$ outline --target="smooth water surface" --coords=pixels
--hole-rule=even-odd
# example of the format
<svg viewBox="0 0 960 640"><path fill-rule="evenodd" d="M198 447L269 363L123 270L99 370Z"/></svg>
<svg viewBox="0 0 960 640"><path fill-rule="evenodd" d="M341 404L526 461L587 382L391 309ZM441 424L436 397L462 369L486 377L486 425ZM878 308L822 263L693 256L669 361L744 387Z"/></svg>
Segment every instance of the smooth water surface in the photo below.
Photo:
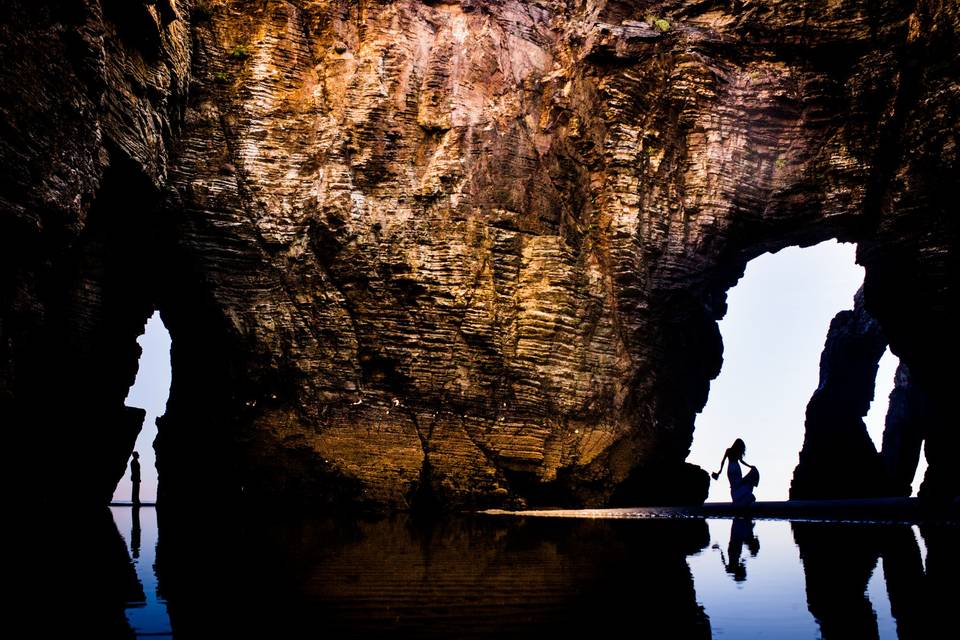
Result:
<svg viewBox="0 0 960 640"><path fill-rule="evenodd" d="M612 633L624 628L641 637L750 638L918 638L953 625L958 561L958 527L951 525L846 524L774 520L686 519L604 520L455 516L424 522L403 514L381 519L267 521L262 518L170 517L151 508L112 507L114 531L106 527L102 535L125 541L126 555L108 543L98 563L115 562L120 567L103 572L126 585L108 592L118 597L99 618L115 615L115 628L132 637L286 637L317 636L512 637L534 633Z"/></svg>
<svg viewBox="0 0 960 640"><path fill-rule="evenodd" d="M171 637L172 632L165 602L159 592L155 568L158 533L156 508L144 507L137 509L130 507L111 507L113 518L124 539L138 580L142 588L142 598L138 592L136 598L127 602L126 617L129 625L136 635L154 637Z"/></svg>

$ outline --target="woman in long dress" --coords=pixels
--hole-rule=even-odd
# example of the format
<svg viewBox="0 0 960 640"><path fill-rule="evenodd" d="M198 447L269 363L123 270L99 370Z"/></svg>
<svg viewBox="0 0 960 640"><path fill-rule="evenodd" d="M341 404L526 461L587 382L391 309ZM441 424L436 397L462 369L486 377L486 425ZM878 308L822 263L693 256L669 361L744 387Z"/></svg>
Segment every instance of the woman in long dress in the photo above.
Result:
<svg viewBox="0 0 960 640"><path fill-rule="evenodd" d="M723 469L724 463L728 463L727 475L730 485L731 499L734 505L748 505L757 501L752 491L759 484L759 473L756 467L748 463L743 459L745 454L745 444L743 440L738 438L725 452L719 470L711 475L716 481ZM740 466L741 463L751 469L746 476L743 476Z"/></svg>

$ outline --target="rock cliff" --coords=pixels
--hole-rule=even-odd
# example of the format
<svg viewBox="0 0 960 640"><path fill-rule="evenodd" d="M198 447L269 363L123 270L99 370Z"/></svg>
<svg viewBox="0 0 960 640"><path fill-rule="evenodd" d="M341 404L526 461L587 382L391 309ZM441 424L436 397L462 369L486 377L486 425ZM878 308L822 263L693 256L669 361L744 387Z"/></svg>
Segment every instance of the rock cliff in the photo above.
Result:
<svg viewBox="0 0 960 640"><path fill-rule="evenodd" d="M187 500L199 490L274 502L354 504L385 507L699 501L706 495L706 474L683 462L723 350L716 322L725 313L725 295L750 259L766 251L835 238L858 243L858 260L867 270L863 301L927 402L927 495L957 495L958 435L945 418L955 376L940 375L956 355L954 292L959 8L948 0L809 3L795 0L677 2L224 0L87 1L79 4L7 2L2 28L3 122L0 144L3 274L0 290L0 403L27 448L65 433L70 446L58 462L78 475L78 496L108 493L119 474L116 442L136 428L121 405L137 359L134 338L155 305L173 336L173 387L157 444L162 500Z"/></svg>
<svg viewBox="0 0 960 640"><path fill-rule="evenodd" d="M842 311L832 320L820 364L820 382L806 410L805 437L799 463L794 472L789 498L801 500L885 496L894 495L893 484L863 421L873 400L878 364L888 344L879 325L865 310L862 289L856 293L854 309ZM913 474L905 470L907 490L898 487L898 494L909 496ZM903 412L910 415L912 407ZM916 460L911 471L916 472Z"/></svg>

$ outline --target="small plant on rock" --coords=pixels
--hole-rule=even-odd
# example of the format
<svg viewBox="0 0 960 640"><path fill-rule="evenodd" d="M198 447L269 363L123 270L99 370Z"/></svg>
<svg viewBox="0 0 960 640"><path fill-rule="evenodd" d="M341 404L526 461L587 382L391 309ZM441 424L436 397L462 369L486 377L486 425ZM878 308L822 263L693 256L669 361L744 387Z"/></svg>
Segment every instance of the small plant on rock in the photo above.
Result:
<svg viewBox="0 0 960 640"><path fill-rule="evenodd" d="M670 30L671 26L670 22L664 18L651 14L647 14L644 19L649 24L661 32L664 33Z"/></svg>
<svg viewBox="0 0 960 640"><path fill-rule="evenodd" d="M234 60L238 60L242 61L249 57L249 54L245 46L241 44L234 46L230 53L229 57Z"/></svg>

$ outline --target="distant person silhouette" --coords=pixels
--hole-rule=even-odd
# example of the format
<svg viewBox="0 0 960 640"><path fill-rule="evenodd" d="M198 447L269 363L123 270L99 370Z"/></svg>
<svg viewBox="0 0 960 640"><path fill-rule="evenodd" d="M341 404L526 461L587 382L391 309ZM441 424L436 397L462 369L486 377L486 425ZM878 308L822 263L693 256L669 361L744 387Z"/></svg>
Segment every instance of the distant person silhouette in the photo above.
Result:
<svg viewBox="0 0 960 640"><path fill-rule="evenodd" d="M727 475L730 485L731 499L733 504L741 506L753 504L756 500L752 490L759 484L759 473L757 468L743 460L745 453L745 444L743 440L738 438L725 452L719 470L711 475L716 481L723 469L724 463L728 463ZM740 462L751 469L745 477L741 474Z"/></svg>
<svg viewBox="0 0 960 640"><path fill-rule="evenodd" d="M131 458L130 467L132 487L131 500L134 507L140 507L140 497L139 497L141 478L141 471L138 452L134 451Z"/></svg>

